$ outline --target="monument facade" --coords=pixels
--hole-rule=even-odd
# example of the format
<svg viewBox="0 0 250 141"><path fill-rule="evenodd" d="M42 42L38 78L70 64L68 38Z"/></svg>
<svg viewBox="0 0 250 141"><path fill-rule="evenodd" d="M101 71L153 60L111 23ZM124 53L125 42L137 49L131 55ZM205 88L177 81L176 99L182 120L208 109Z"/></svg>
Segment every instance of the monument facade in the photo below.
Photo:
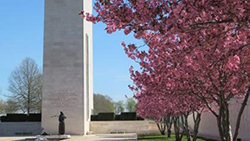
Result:
<svg viewBox="0 0 250 141"><path fill-rule="evenodd" d="M89 131L90 117L93 107L93 97L92 51L92 23L83 20L79 15L82 10L91 13L92 9L92 0L45 0L45 15L44 38L44 53L43 76L43 86L42 109L42 127L45 132L52 134L58 134L58 117L61 110L67 116L67 120L65 122L65 134L78 135L84 135Z"/></svg>

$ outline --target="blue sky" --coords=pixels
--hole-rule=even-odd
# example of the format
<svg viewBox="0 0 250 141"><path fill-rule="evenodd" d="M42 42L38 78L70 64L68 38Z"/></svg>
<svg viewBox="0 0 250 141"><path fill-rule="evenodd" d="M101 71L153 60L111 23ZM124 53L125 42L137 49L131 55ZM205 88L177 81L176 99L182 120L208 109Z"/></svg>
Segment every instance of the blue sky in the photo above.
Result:
<svg viewBox="0 0 250 141"><path fill-rule="evenodd" d="M21 62L24 58L29 57L34 59L42 70L43 56L43 42L44 8L44 0L0 0L0 76L0 86L2 93L0 98L5 99L3 95L8 94L8 79L11 73ZM114 101L121 100L126 100L125 95L132 96L132 92L128 89L128 85L132 83L129 76L129 67L135 63L128 58L124 52L121 42L124 41L127 43L141 43L135 40L132 35L126 37L122 32L118 32L111 35L105 32L105 25L98 23L100 24L93 25L94 30L93 33L94 71L94 93L99 93L110 96Z"/></svg>

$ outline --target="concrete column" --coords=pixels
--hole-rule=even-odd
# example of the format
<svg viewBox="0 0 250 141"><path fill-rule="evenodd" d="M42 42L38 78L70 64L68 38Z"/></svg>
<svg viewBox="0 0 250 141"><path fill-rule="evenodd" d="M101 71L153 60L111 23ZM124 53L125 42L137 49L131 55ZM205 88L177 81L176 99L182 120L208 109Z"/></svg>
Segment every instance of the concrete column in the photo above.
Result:
<svg viewBox="0 0 250 141"><path fill-rule="evenodd" d="M67 118L65 121L66 130L66 134L79 135L85 135L89 130L89 123L91 111L93 103L92 66L92 24L81 19L82 18L78 15L82 10L91 12L92 8L92 0L45 0L45 16L44 39L44 53L43 76L42 126L45 131L52 134L58 134L58 127L59 123L58 118L54 115L59 115L61 110Z"/></svg>

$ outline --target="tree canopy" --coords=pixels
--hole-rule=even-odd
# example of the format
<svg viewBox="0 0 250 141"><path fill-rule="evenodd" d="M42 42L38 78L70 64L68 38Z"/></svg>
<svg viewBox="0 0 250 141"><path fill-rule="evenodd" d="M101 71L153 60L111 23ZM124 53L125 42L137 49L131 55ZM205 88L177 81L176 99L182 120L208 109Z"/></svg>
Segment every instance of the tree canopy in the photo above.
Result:
<svg viewBox="0 0 250 141"><path fill-rule="evenodd" d="M42 90L42 75L37 65L33 59L29 58L25 58L21 63L11 74L9 78L9 87L8 89L11 94L10 99L11 97L12 102L10 103L17 102L20 108L23 112L28 114L34 112L39 112L42 110L40 109Z"/></svg>
<svg viewBox="0 0 250 141"><path fill-rule="evenodd" d="M101 112L114 112L114 105L113 101L109 96L100 94L94 94L94 114L97 114Z"/></svg>
<svg viewBox="0 0 250 141"><path fill-rule="evenodd" d="M126 110L129 112L136 112L136 105L137 103L134 98L128 98L126 101L125 107L126 105Z"/></svg>
<svg viewBox="0 0 250 141"><path fill-rule="evenodd" d="M195 107L200 107L196 105L202 104L216 117L221 141L236 141L239 129L241 117L250 94L249 84L250 68L249 60L250 52L250 20L250 1L246 0L170 0L96 0L94 9L98 12L96 16L91 15L83 12L83 17L92 22L101 22L107 25L106 30L110 34L118 30L123 30L125 34L134 34L135 39L140 39L144 41L145 45L140 45L121 43L128 57L136 61L140 66L140 70L130 69L131 73L131 77L134 83L130 88L135 92L135 97L154 97L159 100L160 97L168 98L173 97L177 98L180 102L184 99L191 103ZM232 99L238 99L242 105L238 113L234 135L231 130L229 106ZM180 108L177 110L188 110L189 108ZM146 45L148 48L141 48ZM140 102L145 102L141 99Z"/></svg>
<svg viewBox="0 0 250 141"><path fill-rule="evenodd" d="M122 114L120 113L124 112L125 108L124 109L124 104L122 100L115 102L114 105L115 110L115 114Z"/></svg>

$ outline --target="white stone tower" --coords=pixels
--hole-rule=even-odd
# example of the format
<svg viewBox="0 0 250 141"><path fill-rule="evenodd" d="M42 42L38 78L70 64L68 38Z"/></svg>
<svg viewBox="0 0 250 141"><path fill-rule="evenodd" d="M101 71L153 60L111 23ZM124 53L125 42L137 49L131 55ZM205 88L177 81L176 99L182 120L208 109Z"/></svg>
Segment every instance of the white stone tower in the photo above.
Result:
<svg viewBox="0 0 250 141"><path fill-rule="evenodd" d="M92 50L92 24L83 20L79 15L82 10L91 13L92 9L92 0L45 0L45 16L44 39L44 53L43 76L43 86L42 109L42 128L47 132L53 134L58 134L58 127L59 123L58 118L53 115L59 115L61 110L65 114L66 118L65 123L65 133L73 135L85 135L89 131L90 117L93 106L93 96Z"/></svg>

